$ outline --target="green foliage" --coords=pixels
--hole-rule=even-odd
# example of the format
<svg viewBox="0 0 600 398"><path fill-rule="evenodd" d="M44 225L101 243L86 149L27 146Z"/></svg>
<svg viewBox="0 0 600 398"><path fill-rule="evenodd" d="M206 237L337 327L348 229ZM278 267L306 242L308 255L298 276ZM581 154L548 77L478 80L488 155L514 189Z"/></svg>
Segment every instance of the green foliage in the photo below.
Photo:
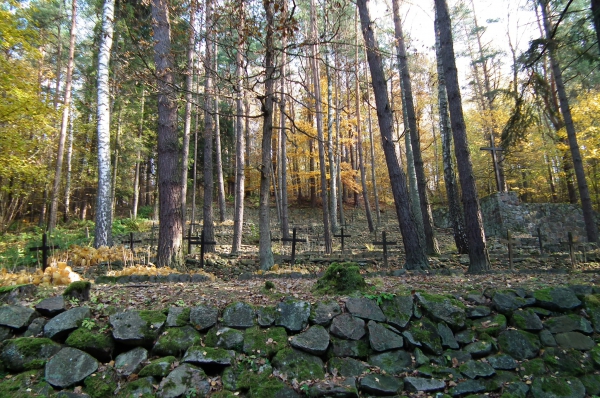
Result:
<svg viewBox="0 0 600 398"><path fill-rule="evenodd" d="M395 296L395 294L382 292L383 293L375 294L364 294L364 298L365 297L372 300L376 300L377 304L380 305L382 304L384 300L392 300Z"/></svg>
<svg viewBox="0 0 600 398"><path fill-rule="evenodd" d="M325 294L347 294L356 291L363 291L367 286L363 276L360 273L360 269L357 263L347 262L344 263L332 263L328 268L324 276L319 279L316 284L314 290L317 292Z"/></svg>

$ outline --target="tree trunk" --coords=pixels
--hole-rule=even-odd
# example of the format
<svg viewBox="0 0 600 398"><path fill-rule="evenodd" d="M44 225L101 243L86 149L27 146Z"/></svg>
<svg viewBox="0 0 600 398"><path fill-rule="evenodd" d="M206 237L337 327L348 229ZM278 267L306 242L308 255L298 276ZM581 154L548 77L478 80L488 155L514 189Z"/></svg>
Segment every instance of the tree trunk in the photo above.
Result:
<svg viewBox="0 0 600 398"><path fill-rule="evenodd" d="M380 226L381 224L381 217L380 213L378 189L376 181L376 165L374 147L374 141L372 123L371 108L369 104L368 111L368 125L370 144L371 168L371 178L374 194L375 208L377 219L377 225Z"/></svg>
<svg viewBox="0 0 600 398"><path fill-rule="evenodd" d="M241 249L243 230L244 208L245 182L245 151L243 105L243 61L245 14L244 2L240 2L238 10L239 18L236 59L236 121L235 125L236 133L235 179L234 212L234 220L232 250L231 254L238 254Z"/></svg>
<svg viewBox="0 0 600 398"><path fill-rule="evenodd" d="M598 44L600 51L600 0L590 0L591 4L591 9L593 16L593 22Z"/></svg>
<svg viewBox="0 0 600 398"><path fill-rule="evenodd" d="M264 97L262 105L263 119L262 156L260 171L259 228L259 256L260 268L263 270L269 270L274 264L273 254L271 245L270 222L270 179L272 171L272 149L271 145L273 125L274 94L275 72L274 60L275 56L274 41L274 8L272 0L265 0L263 4L266 16L265 57L265 86Z"/></svg>
<svg viewBox="0 0 600 398"><path fill-rule="evenodd" d="M333 111L332 90L333 80L331 76L331 68L329 64L329 58L330 48L327 46L325 54L325 61L327 85L327 124L328 156L330 175L330 208L331 230L335 233L338 231L339 227L337 220L338 206L338 193L337 174L338 166L334 157L333 134L333 124L334 122Z"/></svg>
<svg viewBox="0 0 600 398"><path fill-rule="evenodd" d="M438 82L438 100L440 117L439 121L440 127L440 133L442 137L442 154L445 186L448 202L448 206L450 221L452 225L454 240L459 254L468 254L468 243L464 223L464 219L460 204L460 198L452 156L452 135L448 111L448 99L446 91L446 86L440 50L440 41L437 24L438 20L436 18L436 51Z"/></svg>
<svg viewBox="0 0 600 398"><path fill-rule="evenodd" d="M540 0L543 23L548 43L548 48L551 66L553 73L559 100L560 108L566 128L569 145L581 201L588 242L598 242L598 232L591 200L585 175L582 158L580 152L575 129L570 110L568 99L564 85L560 66L556 57L556 43L552 36L553 28L549 19L547 10L548 4L547 0Z"/></svg>
<svg viewBox="0 0 600 398"><path fill-rule="evenodd" d="M185 85L185 97L184 126L182 145L182 164L181 187L181 204L182 226L185 230L187 215L187 195L189 164L189 157L190 137L192 117L192 99L194 71L194 60L195 48L196 28L195 24L196 18L197 0L191 0L190 7L189 34L188 38L187 59L187 67Z"/></svg>
<svg viewBox="0 0 600 398"><path fill-rule="evenodd" d="M439 251L432 219L427 191L427 184L422 157L420 145L420 135L418 131L411 84L403 33L399 13L399 0L392 0L393 6L395 33L397 48L398 65L401 77L401 85L408 118L408 124L411 140L411 146L418 188L419 202L423 223L426 249L426 253L430 255L438 255Z"/></svg>
<svg viewBox="0 0 600 398"><path fill-rule="evenodd" d="M446 0L435 0L436 14L440 38L440 51L448 98L452 130L454 139L455 150L461 186L469 250L470 263L468 273L484 272L490 269L489 259L486 244L482 218L466 134L466 128L463 115L461 98L454 53L450 19Z"/></svg>
<svg viewBox="0 0 600 398"><path fill-rule="evenodd" d="M67 165L66 176L65 190L64 211L63 217L64 223L68 221L70 217L70 204L71 192L72 170L73 139L74 132L73 119L73 114L71 113L69 124L69 129L67 145L67 157L66 161Z"/></svg>
<svg viewBox="0 0 600 398"><path fill-rule="evenodd" d="M286 110L286 91L285 93L287 53L283 50L281 57L280 79L281 81L280 112L279 149L281 162L279 170L280 182L279 181L281 196L280 194L281 210L281 236L286 239L289 238L289 221L287 175L287 149ZM282 38L282 48L285 48L287 41L285 35ZM287 15L286 3L284 1L284 9L283 13Z"/></svg>
<svg viewBox="0 0 600 398"><path fill-rule="evenodd" d="M118 173L119 154L120 148L120 138L122 130L122 105L119 110L118 118L117 123L117 131L115 139L115 145L113 165L112 164L113 173L111 187L111 219L115 219L114 215L116 206L116 189Z"/></svg>
<svg viewBox="0 0 600 398"><path fill-rule="evenodd" d="M51 231L55 228L57 223L58 203L60 192L60 186L62 171L65 144L69 122L69 118L72 86L72 78L74 66L75 38L77 6L76 0L72 0L72 17L70 33L69 58L67 66L65 93L63 107L63 111L59 139L55 172L51 201L49 222L47 230ZM57 89L59 79L57 76ZM56 96L59 96L57 91Z"/></svg>
<svg viewBox="0 0 600 398"><path fill-rule="evenodd" d="M171 32L168 0L152 0L152 10L154 49L154 60L156 67L158 94L158 185L159 207L159 231L157 265L161 267L172 266L178 267L181 263L182 257L181 247L183 230L181 208L181 154L179 150L177 128L177 107L174 90L175 81L173 71L173 55L171 49Z"/></svg>
<svg viewBox="0 0 600 398"><path fill-rule="evenodd" d="M215 85L214 93L215 109L214 119L215 123L215 148L217 176L217 187L219 210L219 221L224 222L226 218L226 202L224 185L223 168L221 143L220 126L220 117L219 96ZM213 56L214 56L214 73L217 74L218 70L218 52L216 40L215 40Z"/></svg>
<svg viewBox="0 0 600 398"><path fill-rule="evenodd" d="M214 241L213 202L213 161L214 111L213 107L215 102L213 96L214 84L213 80L214 56L213 51L214 47L210 40L214 34L213 26L214 22L213 9L214 5L213 0L206 0L205 16L206 20L205 59L205 86L204 139L204 165L203 169L204 185L203 220L203 227L204 239L207 241ZM214 245L205 245L205 252L214 252Z"/></svg>
<svg viewBox="0 0 600 398"><path fill-rule="evenodd" d="M140 115L140 123L138 133L138 142L137 144L138 148L136 154L136 158L134 178L134 188L132 210L132 218L136 220L139 205L140 193L140 182L141 160L141 151L142 139L144 120L145 93L145 89L142 88L142 93Z"/></svg>
<svg viewBox="0 0 600 398"><path fill-rule="evenodd" d="M114 0L105 0L103 11L102 30L98 56L97 97L97 136L98 158L98 182L95 217L95 236L94 247L98 248L102 246L112 246L112 235L110 171L110 104L109 81L109 68L114 26Z"/></svg>
<svg viewBox="0 0 600 398"><path fill-rule="evenodd" d="M398 161L396 154L392 135L393 129L393 119L388 97L387 88L379 48L372 27L368 7L368 0L357 0L363 36L366 46L368 62L370 68L380 130L384 152L388 169L395 206L403 239L406 256L405 269L425 269L429 267L423 244L420 240L417 232L415 220L409 204L409 196L406 181L406 177Z"/></svg>
<svg viewBox="0 0 600 398"><path fill-rule="evenodd" d="M345 221L343 204L344 204L343 186L341 176L342 146L339 144L341 131L340 126L340 106L339 83L339 73L335 72L335 121L336 139L335 143L336 153L336 158L335 163L337 164L337 168L335 178L337 179L338 193L337 192L339 210L340 224L345 227ZM337 51L335 57L335 70L338 71L339 69ZM334 179L334 176L330 177Z"/></svg>
<svg viewBox="0 0 600 398"><path fill-rule="evenodd" d="M311 0L311 32L312 44L311 48L312 52L311 57L313 78L314 82L315 104L319 162L321 182L321 192L323 223L323 238L325 242L325 253L330 254L332 250L332 246L329 211L328 190L326 171L325 150L323 126L323 118L321 90L318 58L319 52L315 1Z"/></svg>

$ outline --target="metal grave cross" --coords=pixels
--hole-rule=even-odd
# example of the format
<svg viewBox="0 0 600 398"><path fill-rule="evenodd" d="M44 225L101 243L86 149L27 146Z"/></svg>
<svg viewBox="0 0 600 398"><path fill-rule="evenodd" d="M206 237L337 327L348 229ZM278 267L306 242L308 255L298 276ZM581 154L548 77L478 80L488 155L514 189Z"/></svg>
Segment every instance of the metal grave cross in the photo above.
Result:
<svg viewBox="0 0 600 398"><path fill-rule="evenodd" d="M206 241L204 238L204 230L202 230L200 236L201 237L196 236L192 236L189 233L187 238L183 238L188 240L188 255L191 251L191 245L200 245L201 250L200 251L200 267L203 268L204 266L204 259L205 245L214 245L217 243L214 241Z"/></svg>
<svg viewBox="0 0 600 398"><path fill-rule="evenodd" d="M538 226L537 231L537 236L534 237L538 238L539 247L540 251L540 255L543 255L543 241L542 243L543 236L541 232L541 230Z"/></svg>
<svg viewBox="0 0 600 398"><path fill-rule="evenodd" d="M495 176L498 192L502 192L503 188L501 182L499 165L498 164L498 152L504 151L504 148L495 146L493 135L490 139L490 147L480 147L480 150L490 151L492 158L494 168Z"/></svg>
<svg viewBox="0 0 600 398"><path fill-rule="evenodd" d="M47 235L45 232L42 237L42 245L37 247L33 247L28 250L31 251L42 251L42 260L43 268L44 272L47 267L48 267L47 263L48 257L48 252L49 250L53 250L59 248L57 245L53 245L49 246L47 244Z"/></svg>
<svg viewBox="0 0 600 398"><path fill-rule="evenodd" d="M344 229L342 226L341 230L341 234L335 234L332 236L341 238L341 246L342 252L343 254L345 250L343 249L345 248L344 243L344 238L349 237L351 237L351 235L345 235L344 233Z"/></svg>
<svg viewBox="0 0 600 398"><path fill-rule="evenodd" d="M291 265L292 263L292 266L295 262L296 244L298 242L306 242L306 239L297 239L297 230L295 226L292 231L292 238L281 238L282 243L283 242L292 242Z"/></svg>
<svg viewBox="0 0 600 398"><path fill-rule="evenodd" d="M382 241L380 242L374 241L373 244L376 245L382 245L383 247L383 251L384 265L387 269L388 265L388 255L387 248L388 246L397 245L397 242L393 241L387 241L386 238L386 233L384 230L382 233Z"/></svg>
<svg viewBox="0 0 600 398"><path fill-rule="evenodd" d="M123 239L122 238L121 243L128 243L130 249L133 253L134 249L134 244L136 243L140 243L143 241L141 240L134 240L134 236L133 232L130 232L129 236L129 240Z"/></svg>

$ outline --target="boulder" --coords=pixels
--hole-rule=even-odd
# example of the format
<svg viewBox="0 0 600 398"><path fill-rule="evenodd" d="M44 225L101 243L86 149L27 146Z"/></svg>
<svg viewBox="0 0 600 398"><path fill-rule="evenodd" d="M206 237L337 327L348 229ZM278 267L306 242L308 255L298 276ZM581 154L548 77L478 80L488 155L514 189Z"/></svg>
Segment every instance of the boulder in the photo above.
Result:
<svg viewBox="0 0 600 398"><path fill-rule="evenodd" d="M256 314L255 309L250 305L246 303L241 302L237 302L229 305L225 309L223 313L223 321L224 325L232 328L236 328L245 329L254 326L254 321Z"/></svg>
<svg viewBox="0 0 600 398"><path fill-rule="evenodd" d="M473 319L478 318L489 316L491 314L491 310L490 307L486 306L477 306L473 307L468 307L466 310L466 314L467 318Z"/></svg>
<svg viewBox="0 0 600 398"><path fill-rule="evenodd" d="M160 336L154 345L152 351L153 355L162 356L177 356L179 357L185 353L187 349L193 345L200 343L201 339L200 333L188 324L187 326L166 328L164 332Z"/></svg>
<svg viewBox="0 0 600 398"><path fill-rule="evenodd" d="M553 373L559 374L563 376L579 376L593 372L594 368L593 360L590 358L588 354L574 349L567 349L555 347L549 347L544 352L541 358L549 370Z"/></svg>
<svg viewBox="0 0 600 398"><path fill-rule="evenodd" d="M334 318L331 324L330 333L336 336L346 339L354 340L358 340L362 338L365 334L365 324L364 320L355 317L347 313L345 313Z"/></svg>
<svg viewBox="0 0 600 398"><path fill-rule="evenodd" d="M412 337L412 343L417 342L416 346L422 347L426 351L434 355L441 355L442 351L443 351L440 337L438 333L437 325L435 324L427 318L423 318L420 320L411 321L409 331Z"/></svg>
<svg viewBox="0 0 600 398"><path fill-rule="evenodd" d="M343 357L366 358L369 354L370 351L368 342L364 339L358 340L349 340L336 338L335 336L331 336L331 355L339 357Z"/></svg>
<svg viewBox="0 0 600 398"><path fill-rule="evenodd" d="M511 317L511 325L519 329L527 331L538 331L543 329L544 327L540 318L532 309L528 308L529 309L515 311Z"/></svg>
<svg viewBox="0 0 600 398"><path fill-rule="evenodd" d="M359 385L359 390L369 394L374 394L378 396L382 396L395 395L404 388L403 381L392 376L381 374L369 374L361 379Z"/></svg>
<svg viewBox="0 0 600 398"><path fill-rule="evenodd" d="M214 307L210 306L201 305L191 308L189 317L190 319L190 323L199 331L203 331L209 329L214 326L217 322L218 314L218 309Z"/></svg>
<svg viewBox="0 0 600 398"><path fill-rule="evenodd" d="M65 388L81 382L87 377L93 373L98 369L98 361L90 355L78 349L69 347L65 347L47 361L45 368L45 378L48 383L55 387L61 388Z"/></svg>
<svg viewBox="0 0 600 398"><path fill-rule="evenodd" d="M513 291L496 291L492 297L492 304L494 308L498 312L506 315L510 315L514 311L524 307L533 305L535 302L535 300L531 298L527 299L520 297Z"/></svg>
<svg viewBox="0 0 600 398"><path fill-rule="evenodd" d="M115 345L114 341L111 335L106 334L80 327L71 333L64 343L68 346L73 347L88 353L104 363L110 361Z"/></svg>
<svg viewBox="0 0 600 398"><path fill-rule="evenodd" d="M449 389L448 393L452 396L455 397L464 395L480 393L485 391L486 387L484 383L480 380L471 380L473 379L458 383L457 385Z"/></svg>
<svg viewBox="0 0 600 398"><path fill-rule="evenodd" d="M495 369L500 370L513 370L517 368L518 364L515 359L508 355L504 354L496 354L498 355L488 357L487 359L489 364Z"/></svg>
<svg viewBox="0 0 600 398"><path fill-rule="evenodd" d="M444 296L438 295L433 295L422 293L417 293L416 296L419 303L424 310L436 321L444 321L449 326L453 328L461 328L464 326L466 315L464 307L458 300Z"/></svg>
<svg viewBox="0 0 600 398"><path fill-rule="evenodd" d="M112 332L114 339L118 342L127 345L133 345L150 346L157 339L162 328L166 320L166 316L161 311L142 311L133 310L115 314L109 317L109 321L113 329Z"/></svg>
<svg viewBox="0 0 600 398"><path fill-rule="evenodd" d="M176 368L166 377L161 382L156 396L160 398L176 398L196 395L207 396L210 390L210 383L204 371L197 367L186 363Z"/></svg>
<svg viewBox="0 0 600 398"><path fill-rule="evenodd" d="M368 322L369 340L372 349L381 352L402 348L403 344L404 344L403 339L399 334L372 320Z"/></svg>
<svg viewBox="0 0 600 398"><path fill-rule="evenodd" d="M496 314L490 316L477 319L473 321L473 329L478 333L485 333L492 336L497 336L501 332L505 330L507 326L507 320L504 314Z"/></svg>
<svg viewBox="0 0 600 398"><path fill-rule="evenodd" d="M558 311L563 312L577 308L582 304L575 294L571 289L567 288L555 287L557 288L547 288L536 290L533 294L533 296L536 300L536 304L541 307L553 311Z"/></svg>
<svg viewBox="0 0 600 398"><path fill-rule="evenodd" d="M493 347L492 342L485 340L481 340L471 343L464 347L464 351L471 354L472 358L480 358L489 355L492 351Z"/></svg>
<svg viewBox="0 0 600 398"><path fill-rule="evenodd" d="M479 377L487 377L491 376L495 374L494 368L487 363L479 361L471 360L459 366L460 372L466 376L471 379L475 379Z"/></svg>
<svg viewBox="0 0 600 398"><path fill-rule="evenodd" d="M147 377L140 378L126 384L120 391L120 396L129 397L146 397L150 396L154 397L154 391L155 393L154 385L156 385L156 380L152 377L149 376Z"/></svg>
<svg viewBox="0 0 600 398"><path fill-rule="evenodd" d="M0 307L0 326L4 326L9 327L13 329L24 329L38 316L34 310L29 308L18 305L5 305Z"/></svg>
<svg viewBox="0 0 600 398"><path fill-rule="evenodd" d="M578 315L574 314L565 315L554 317L547 319L544 323L544 327L552 333L560 333L571 332L575 331L582 332L588 334L592 334L593 330L592 324L586 319Z"/></svg>
<svg viewBox="0 0 600 398"><path fill-rule="evenodd" d="M275 355L272 361L273 367L278 370L280 374L286 374L289 381L295 378L299 383L306 380L323 379L325 375L323 362L319 357L311 355L302 351L291 348L284 348Z"/></svg>
<svg viewBox="0 0 600 398"><path fill-rule="evenodd" d="M190 320L190 308L176 307L170 307L167 315L166 326L169 327L180 327L189 324Z"/></svg>
<svg viewBox="0 0 600 398"><path fill-rule="evenodd" d="M412 366L412 360L411 355L409 352L402 350L397 350L371 355L368 360L368 363L373 366L376 366L390 374L399 374L406 370Z"/></svg>
<svg viewBox="0 0 600 398"><path fill-rule="evenodd" d="M442 380L432 379L420 377L404 377L404 386L407 391L412 392L417 392L421 391L426 392L430 392L442 390L446 387L446 383Z"/></svg>
<svg viewBox="0 0 600 398"><path fill-rule="evenodd" d="M186 352L182 360L182 362L198 365L215 366L219 367L226 366L230 366L235 357L235 352L232 350L228 350L217 348L195 346L191 346Z"/></svg>
<svg viewBox="0 0 600 398"><path fill-rule="evenodd" d="M565 333L560 333L555 335L556 342L560 347L568 349L574 349L584 351L588 351L595 347L596 343L590 337L578 332L567 332Z"/></svg>
<svg viewBox="0 0 600 398"><path fill-rule="evenodd" d="M140 377L155 377L162 378L168 375L177 360L174 356L168 356L153 360L147 365L142 368L138 375Z"/></svg>
<svg viewBox="0 0 600 398"><path fill-rule="evenodd" d="M253 355L270 358L280 350L286 347L288 342L288 336L284 327L272 327L268 329L263 329L256 327L255 327L244 330L243 351L246 355Z"/></svg>
<svg viewBox="0 0 600 398"><path fill-rule="evenodd" d="M233 350L241 352L243 348L244 338L244 333L239 330L226 327L219 328L213 327L207 334L205 340L206 346L222 348L228 350Z"/></svg>
<svg viewBox="0 0 600 398"><path fill-rule="evenodd" d="M274 325L278 326L282 326L291 332L298 332L302 330L307 326L311 308L310 303L305 301L288 300L279 303L276 308Z"/></svg>
<svg viewBox="0 0 600 398"><path fill-rule="evenodd" d="M48 317L53 317L65 311L66 310L65 301L63 296L54 296L41 301L35 305L35 310L39 312L42 315Z"/></svg>
<svg viewBox="0 0 600 398"><path fill-rule="evenodd" d="M361 318L367 320L372 320L380 322L384 322L386 318L382 311L375 301L372 300L365 297L360 297L358 298L348 298L345 304L348 312L356 317Z"/></svg>
<svg viewBox="0 0 600 398"><path fill-rule="evenodd" d="M585 388L579 379L572 377L551 377L539 377L534 379L531 388L531 395L535 398L585 398Z"/></svg>
<svg viewBox="0 0 600 398"><path fill-rule="evenodd" d="M2 326L0 326L0 343L1 343L6 340L11 339L13 336L13 329L8 327ZM23 336L26 337L32 337L30 336Z"/></svg>
<svg viewBox="0 0 600 398"><path fill-rule="evenodd" d="M6 342L0 354L0 359L3 365L10 371L19 372L30 369L39 369L44 367L47 360L61 350L61 346L49 339L45 338L28 338L24 337L22 338L12 339Z"/></svg>
<svg viewBox="0 0 600 398"><path fill-rule="evenodd" d="M517 330L508 330L503 332L499 335L498 342L500 350L517 360L531 359L537 356L541 347L541 346L538 336L528 332Z"/></svg>
<svg viewBox="0 0 600 398"><path fill-rule="evenodd" d="M540 339L541 344L546 347L553 347L557 346L556 340L555 339L552 333L547 330L541 330L538 335Z"/></svg>
<svg viewBox="0 0 600 398"><path fill-rule="evenodd" d="M311 311L309 319L311 323L324 326L328 326L333 318L341 314L341 309L339 305L336 301L328 301L324 302L319 302L312 306L311 307Z"/></svg>
<svg viewBox="0 0 600 398"><path fill-rule="evenodd" d="M290 341L291 346L314 355L321 355L325 353L329 345L329 334L323 326L319 325L315 325L306 330L306 331L292 337Z"/></svg>
<svg viewBox="0 0 600 398"><path fill-rule="evenodd" d="M389 300L385 300L382 302L380 307L384 315L387 319L387 323L397 328L404 328L410 321L413 314L413 310L414 304L412 295L398 295Z"/></svg>
<svg viewBox="0 0 600 398"><path fill-rule="evenodd" d="M44 327L48 321L48 320L42 317L38 317L40 318L36 318L28 325L27 329L23 335L23 337L41 337L43 334Z"/></svg>
<svg viewBox="0 0 600 398"><path fill-rule="evenodd" d="M269 327L274 323L275 319L275 308L271 306L265 307L260 307L256 310L257 316L257 322L259 326L264 327Z"/></svg>
<svg viewBox="0 0 600 398"><path fill-rule="evenodd" d="M115 360L115 368L119 374L125 376L129 376L132 374L137 374L141 369L144 363L148 358L148 352L145 348L141 347L136 347L136 348L118 355Z"/></svg>
<svg viewBox="0 0 600 398"><path fill-rule="evenodd" d="M446 348L457 349L459 348L458 342L456 340L452 331L444 322L440 322L437 326L438 334L441 339L442 347Z"/></svg>
<svg viewBox="0 0 600 398"><path fill-rule="evenodd" d="M44 327L44 336L56 340L60 340L64 338L72 331L78 328L83 320L91 317L91 310L87 307L75 307L52 318Z"/></svg>
<svg viewBox="0 0 600 398"><path fill-rule="evenodd" d="M357 398L359 397L356 385L356 379L352 377L342 380L321 381L314 384L309 388L308 393L309 397L324 397L347 398Z"/></svg>
<svg viewBox="0 0 600 398"><path fill-rule="evenodd" d="M350 377L356 377L360 376L368 370L369 366L363 362L353 358L341 357L332 357L327 364L327 372L335 376Z"/></svg>
<svg viewBox="0 0 600 398"><path fill-rule="evenodd" d="M600 333L600 295L595 295L589 294L591 295L585 295L583 299L585 307L586 312L590 318L595 332Z"/></svg>

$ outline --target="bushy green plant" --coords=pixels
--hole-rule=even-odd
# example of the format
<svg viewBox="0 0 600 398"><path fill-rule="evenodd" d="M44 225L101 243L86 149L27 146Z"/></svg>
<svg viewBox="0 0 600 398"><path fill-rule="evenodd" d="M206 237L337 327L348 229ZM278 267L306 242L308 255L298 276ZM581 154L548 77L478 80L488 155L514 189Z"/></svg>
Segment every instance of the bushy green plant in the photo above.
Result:
<svg viewBox="0 0 600 398"><path fill-rule="evenodd" d="M363 291L367 286L363 276L360 273L360 269L358 263L348 262L343 263L332 263L322 277L316 283L314 290L319 293L324 293L347 294L356 291Z"/></svg>

